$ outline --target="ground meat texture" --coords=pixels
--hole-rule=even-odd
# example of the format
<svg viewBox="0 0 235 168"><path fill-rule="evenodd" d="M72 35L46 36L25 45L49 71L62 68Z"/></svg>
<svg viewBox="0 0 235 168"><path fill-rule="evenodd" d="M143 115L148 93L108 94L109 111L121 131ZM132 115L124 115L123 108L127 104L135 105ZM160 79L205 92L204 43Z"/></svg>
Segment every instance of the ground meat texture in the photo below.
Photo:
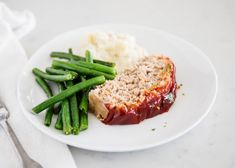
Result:
<svg viewBox="0 0 235 168"><path fill-rule="evenodd" d="M167 112L171 106L174 102L176 97L176 88L177 86L175 78L175 67L172 61L168 57L162 56L148 56L141 59L134 65L129 69L127 69L122 73L118 75L114 80L106 81L105 84L101 85L97 87L89 93L89 100L90 108L103 123L111 125L136 124L147 118L150 118L162 113Z"/></svg>

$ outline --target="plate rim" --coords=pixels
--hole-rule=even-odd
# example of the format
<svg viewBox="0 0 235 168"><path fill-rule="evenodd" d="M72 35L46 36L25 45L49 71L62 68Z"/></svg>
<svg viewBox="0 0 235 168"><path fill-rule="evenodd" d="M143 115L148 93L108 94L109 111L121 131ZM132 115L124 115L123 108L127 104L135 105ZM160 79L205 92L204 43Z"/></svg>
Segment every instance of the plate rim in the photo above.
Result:
<svg viewBox="0 0 235 168"><path fill-rule="evenodd" d="M208 114L211 110L215 102L218 90L218 76L215 68L208 56L199 48L186 40L178 36L159 29L141 25L133 24L93 24L95 25L91 25L73 29L68 31L66 31L57 35L39 47L32 55L25 64L18 77L17 82L17 97L20 107L21 110L26 118L30 121L31 125L32 125L39 130L44 134L58 141L71 146L92 151L107 152L124 152L137 151L147 149L165 144L178 138L184 135L198 125ZM115 149L115 150L107 148L103 149L102 147L93 147L95 146L90 147L85 145L80 145L73 143L69 143L63 138L61 138L53 134L49 134L47 130L44 129L44 127L34 124L29 115L29 113L25 108L20 98L20 82L24 72L28 64L38 52L53 42L60 38L66 34L76 31L80 29L86 29L94 27L100 27L113 26L132 27L136 27L147 30L156 31L162 34L164 34L182 42L189 46L193 48L206 60L212 71L215 79L215 90L212 98L209 105L208 105L207 109L199 119L190 126L182 131L171 137L155 143L150 143L142 145L138 147L131 147L124 149L123 148L119 149Z"/></svg>

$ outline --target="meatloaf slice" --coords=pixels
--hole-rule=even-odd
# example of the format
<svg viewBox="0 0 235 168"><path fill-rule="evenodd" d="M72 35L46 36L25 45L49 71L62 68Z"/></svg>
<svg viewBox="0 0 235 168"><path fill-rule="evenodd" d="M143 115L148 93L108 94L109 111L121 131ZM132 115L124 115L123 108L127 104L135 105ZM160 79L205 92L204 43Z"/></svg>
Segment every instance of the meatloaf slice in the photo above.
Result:
<svg viewBox="0 0 235 168"><path fill-rule="evenodd" d="M157 115L162 113L167 112L173 103L176 97L176 88L175 71L175 67L173 63L168 57L162 56L149 56L141 59L134 66L129 69L127 69L122 73L118 75L114 80L106 81L105 84L98 86L93 90L89 94L89 100L90 108L103 123L111 125L120 124L136 124L147 118L150 118Z"/></svg>

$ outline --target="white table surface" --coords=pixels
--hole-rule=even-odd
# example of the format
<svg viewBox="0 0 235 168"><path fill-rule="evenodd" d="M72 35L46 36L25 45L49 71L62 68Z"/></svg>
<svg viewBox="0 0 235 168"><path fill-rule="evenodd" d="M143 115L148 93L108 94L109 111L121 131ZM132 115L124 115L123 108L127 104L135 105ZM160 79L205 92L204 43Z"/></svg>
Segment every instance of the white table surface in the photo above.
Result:
<svg viewBox="0 0 235 168"><path fill-rule="evenodd" d="M208 116L194 129L182 137L174 141L164 145L143 151L124 153L106 153L87 151L70 147L76 162L79 168L94 168L92 167L113 168L125 167L132 168L151 167L168 168L197 168L201 167L226 168L231 168L235 167L235 131L232 129L235 128L235 68L235 0L182 0L174 1L166 0L162 1L158 0L75 0L17 0L3 0L11 8L19 10L28 9L35 14L37 21L37 27L33 32L22 40L22 44L30 56L44 43L59 34L72 29L93 24L108 23L131 23L149 26L164 30L181 37L201 48L208 56L211 60L216 68L219 79L219 88L216 101Z"/></svg>

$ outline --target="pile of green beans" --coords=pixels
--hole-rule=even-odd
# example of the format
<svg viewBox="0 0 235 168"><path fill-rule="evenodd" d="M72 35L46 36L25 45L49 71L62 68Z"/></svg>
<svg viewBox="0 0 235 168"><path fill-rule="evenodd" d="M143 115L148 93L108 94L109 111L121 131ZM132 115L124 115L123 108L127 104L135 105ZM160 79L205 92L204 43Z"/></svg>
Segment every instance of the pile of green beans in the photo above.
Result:
<svg viewBox="0 0 235 168"><path fill-rule="evenodd" d="M65 61L55 60L52 61L52 66L45 69L45 72L37 68L33 68L32 72L35 76L35 80L49 98L32 108L32 112L35 114L38 114L45 110L46 110L44 121L44 125L49 127L53 121L52 122L53 115L57 117L54 127L59 130L62 130L65 135L73 134L77 135L88 128L88 115L89 105L88 96L90 89L97 85L103 84L107 79L109 80L114 79L117 73L115 67L114 63L93 59L91 52L86 50L85 57L80 56L73 54L72 49L68 49L68 53L64 52L53 52L49 55L53 58L65 59ZM56 83L58 87L58 93L53 95L52 90L50 85L52 82ZM56 106L57 102L59 105Z"/></svg>

